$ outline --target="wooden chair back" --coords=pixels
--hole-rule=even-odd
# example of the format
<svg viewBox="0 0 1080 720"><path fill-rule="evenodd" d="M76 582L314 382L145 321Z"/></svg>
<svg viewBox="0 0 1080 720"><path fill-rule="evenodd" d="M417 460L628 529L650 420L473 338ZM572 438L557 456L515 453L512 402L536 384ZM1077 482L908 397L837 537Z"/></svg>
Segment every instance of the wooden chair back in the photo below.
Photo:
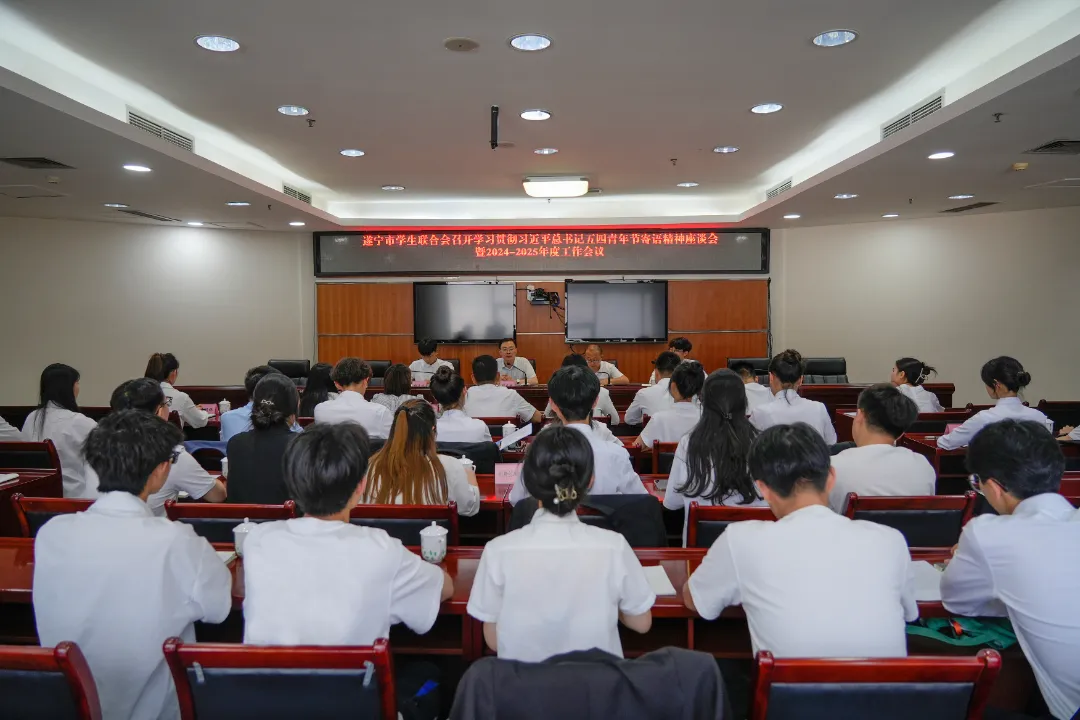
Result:
<svg viewBox="0 0 1080 720"><path fill-rule="evenodd" d="M691 502L687 519L687 548L709 548L731 523L747 520L775 521L775 516L768 506L728 506L702 505L696 502Z"/></svg>
<svg viewBox="0 0 1080 720"><path fill-rule="evenodd" d="M963 527L971 518L975 510L977 494L970 490L962 496L878 497L861 496L849 492L844 514L851 519L866 520L889 526L901 532L911 547L951 547L958 542Z"/></svg>
<svg viewBox="0 0 1080 720"><path fill-rule="evenodd" d="M63 498L41 498L27 497L20 493L15 493L11 498L12 503L22 536L28 538L35 537L40 528L49 520L59 515L81 512L90 507L94 501L89 499Z"/></svg>
<svg viewBox="0 0 1080 720"><path fill-rule="evenodd" d="M246 520L256 523L296 518L296 504L291 499L280 505L243 504L237 503L179 503L174 500L167 500L164 505L166 516L171 520L190 524L196 533L213 543L234 543L233 528Z"/></svg>
<svg viewBox="0 0 1080 720"><path fill-rule="evenodd" d="M42 442L0 442L0 468L16 470L21 469L46 469L61 470L60 460L55 446L51 440L46 439Z"/></svg>
<svg viewBox="0 0 1080 720"><path fill-rule="evenodd" d="M3 706L2 716L6 718L77 718L81 720L101 720L102 714L97 687L84 655L75 643L64 641L52 648L48 647L0 645L0 696Z"/></svg>
<svg viewBox="0 0 1080 720"><path fill-rule="evenodd" d="M358 505L350 511L350 524L381 528L407 546L417 547L421 546L420 531L433 523L448 529L447 546L456 546L460 544L457 503L452 501L445 505L386 505L364 504Z"/></svg>

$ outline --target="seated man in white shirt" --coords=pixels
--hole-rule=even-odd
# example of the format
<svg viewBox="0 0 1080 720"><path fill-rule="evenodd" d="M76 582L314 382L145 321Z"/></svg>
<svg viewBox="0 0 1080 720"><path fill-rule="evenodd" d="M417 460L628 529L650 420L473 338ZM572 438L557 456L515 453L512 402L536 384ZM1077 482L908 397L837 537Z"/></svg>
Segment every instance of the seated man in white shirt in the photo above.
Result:
<svg viewBox="0 0 1080 720"><path fill-rule="evenodd" d="M221 623L231 611L232 575L209 543L188 525L153 516L146 500L166 484L183 436L178 428L144 411L125 410L108 414L88 435L84 449L86 460L98 477L101 496L86 512L58 515L40 529L34 544L33 606L39 639L45 647L69 640L78 644L86 658L96 684L103 717L148 720L180 717L175 689L161 649L165 640L177 635L189 644L195 641L194 621Z"/></svg>
<svg viewBox="0 0 1080 720"><path fill-rule="evenodd" d="M751 414L756 407L774 401L774 396L771 389L758 381L756 371L751 363L744 361L737 361L728 366L731 370L737 373L743 381L747 400L747 415Z"/></svg>
<svg viewBox="0 0 1080 720"><path fill-rule="evenodd" d="M596 374L602 386L624 384L629 384L629 379L613 364L603 360L602 350L599 345L591 344L586 349L584 356L589 368Z"/></svg>
<svg viewBox="0 0 1080 720"><path fill-rule="evenodd" d="M361 425L372 438L388 438L394 415L384 406L370 402L364 397L372 375L372 370L369 364L359 358L347 357L338 361L333 370L332 377L340 392L337 398L321 403L315 407L314 416L316 423L336 423L351 422Z"/></svg>
<svg viewBox="0 0 1080 720"><path fill-rule="evenodd" d="M497 372L501 381L508 381L518 384L534 385L538 383L535 370L529 360L517 356L517 349L516 342L512 337L500 341L500 356L497 361Z"/></svg>
<svg viewBox="0 0 1080 720"><path fill-rule="evenodd" d="M376 639L388 637L391 625L402 622L416 633L425 634L435 622L441 602L452 596L453 584L448 574L437 565L426 563L381 529L349 524L349 512L359 502L365 486L370 450L367 434L353 423L334 426L313 424L290 444L283 459L285 484L305 517L261 524L252 530L244 542L245 597L244 604L244 643L262 645L371 645Z"/></svg>
<svg viewBox="0 0 1080 720"><path fill-rule="evenodd" d="M680 360L685 360L690 356L693 346L691 341L687 338L683 337L677 337L671 339L668 344L668 350L679 356ZM655 367L645 385L654 385L660 378Z"/></svg>
<svg viewBox="0 0 1080 720"><path fill-rule="evenodd" d="M863 496L933 496L936 491L936 473L926 457L896 445L896 441L918 418L918 407L914 402L889 383L882 383L864 390L859 396L857 413L853 421L852 433L856 446L831 457L836 479L829 497L829 505L838 513L843 513L849 492Z"/></svg>
<svg viewBox="0 0 1080 720"><path fill-rule="evenodd" d="M538 423L542 420L542 415L534 406L513 389L496 384L498 373L496 359L489 355L481 355L474 359L472 366L473 387L469 388L465 396L464 411L469 417L476 418L501 417L517 417L521 423L531 422Z"/></svg>
<svg viewBox="0 0 1080 720"><path fill-rule="evenodd" d="M414 384L429 384L439 367L447 367L453 370L453 364L448 361L439 359L437 351L438 346L435 340L426 338L419 341L417 345L421 358L412 362L409 366Z"/></svg>
<svg viewBox="0 0 1080 720"><path fill-rule="evenodd" d="M596 406L593 412L594 417L607 416L610 420L610 425L618 425L620 421L620 416L611 399L609 389L601 387ZM574 365L588 367L588 363L584 356L574 353L564 356L560 367ZM544 418L556 418L550 399L544 411Z"/></svg>
<svg viewBox="0 0 1080 720"><path fill-rule="evenodd" d="M972 483L999 515L980 515L967 523L941 581L942 600L948 612L969 616L1008 616L1044 698L1053 718L1072 718L1080 706L1080 561L1080 512L1058 493L1065 463L1061 449L1041 422L1008 419L986 426L970 442L966 460Z"/></svg>
<svg viewBox="0 0 1080 720"><path fill-rule="evenodd" d="M668 350L659 354L655 362L656 372L659 378L655 384L638 390L624 417L624 423L632 425L639 425L643 423L644 415L652 416L663 410L672 409L674 402L669 391L670 377L681 361L678 355Z"/></svg>
<svg viewBox="0 0 1080 720"><path fill-rule="evenodd" d="M648 492L633 468L628 451L623 447L606 441L592 429L592 412L599 394L600 386L596 376L588 367L566 366L554 373L548 383L549 395L556 415L564 425L584 434L592 447L595 459L595 478L591 491L591 495L644 494ZM515 504L528 495L520 474L509 495L510 504Z"/></svg>
<svg viewBox="0 0 1080 720"><path fill-rule="evenodd" d="M661 411L652 416L639 437L635 439L635 446L651 448L655 441L666 443L677 443L696 426L701 417L701 406L697 400L705 381L705 374L700 363L687 359L679 364L671 376L668 388L675 405L670 409Z"/></svg>
<svg viewBox="0 0 1080 720"><path fill-rule="evenodd" d="M713 620L728 606L741 604L747 616L753 651L770 650L776 657L904 657L907 653L905 624L918 618L908 547L898 530L867 521L850 520L831 511L826 503L834 478L827 446L819 434L804 422L769 428L756 439L749 456L750 474L778 521L743 521L732 524L720 535L683 589L686 606Z"/></svg>

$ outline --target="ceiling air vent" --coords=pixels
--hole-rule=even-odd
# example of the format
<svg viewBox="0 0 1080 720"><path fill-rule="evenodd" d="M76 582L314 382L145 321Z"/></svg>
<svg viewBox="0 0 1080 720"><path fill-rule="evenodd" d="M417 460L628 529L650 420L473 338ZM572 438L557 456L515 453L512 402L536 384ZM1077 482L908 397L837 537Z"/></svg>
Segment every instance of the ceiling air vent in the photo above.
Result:
<svg viewBox="0 0 1080 720"><path fill-rule="evenodd" d="M771 199L791 189L792 185L792 180L790 178L770 189L766 192L767 199Z"/></svg>
<svg viewBox="0 0 1080 720"><path fill-rule="evenodd" d="M1026 151L1025 154L1044 154L1067 155L1080 155L1080 140L1055 140Z"/></svg>
<svg viewBox="0 0 1080 720"><path fill-rule="evenodd" d="M907 111L892 121L882 126L881 135L882 140L916 123L941 109L943 105L943 91L917 106Z"/></svg>
<svg viewBox="0 0 1080 720"><path fill-rule="evenodd" d="M166 127L140 114L128 109L128 122L133 126L143 130L180 148L189 151L193 151L193 139Z"/></svg>
<svg viewBox="0 0 1080 720"><path fill-rule="evenodd" d="M43 169L56 170L75 169L65 164L43 157L13 157L11 158L0 158L0 162L6 163L27 169Z"/></svg>
<svg viewBox="0 0 1080 720"><path fill-rule="evenodd" d="M287 195L307 204L311 204L312 199L310 195L287 185L283 185L283 192Z"/></svg>
<svg viewBox="0 0 1080 720"><path fill-rule="evenodd" d="M49 198L65 197L65 194L56 191L50 188L44 188L32 185L0 185L0 196L16 199L26 199Z"/></svg>
<svg viewBox="0 0 1080 720"><path fill-rule="evenodd" d="M998 202L980 202L971 204L947 209L939 212L944 213L960 213L978 209L998 204Z"/></svg>
<svg viewBox="0 0 1080 720"><path fill-rule="evenodd" d="M125 209L119 209L118 212L119 212L134 216L161 222L179 222L179 220L165 216L158 215L135 210Z"/></svg>

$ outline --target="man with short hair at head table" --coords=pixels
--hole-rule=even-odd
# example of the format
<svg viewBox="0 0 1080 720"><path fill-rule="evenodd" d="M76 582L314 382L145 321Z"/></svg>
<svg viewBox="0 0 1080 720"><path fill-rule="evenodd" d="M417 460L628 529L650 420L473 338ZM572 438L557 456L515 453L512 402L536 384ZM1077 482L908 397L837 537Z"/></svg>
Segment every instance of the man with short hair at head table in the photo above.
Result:
<svg viewBox="0 0 1080 720"><path fill-rule="evenodd" d="M1059 492L1066 461L1057 441L1041 422L1008 419L985 426L969 443L966 460L972 483L998 514L983 514L968 521L941 580L942 601L949 612L967 616L1008 616L1037 682L1053 718L1072 718L1080 706L1080 535L1080 513Z"/></svg>
<svg viewBox="0 0 1080 720"><path fill-rule="evenodd" d="M372 374L371 366L366 362L356 357L345 357L338 361L332 373L332 379L341 392L337 398L321 403L314 408L314 419L316 423L328 423L333 424L347 422L359 424L372 437L386 439L389 435L393 420L393 414L384 406L368 401L365 396Z"/></svg>
<svg viewBox="0 0 1080 720"><path fill-rule="evenodd" d="M34 545L33 606L39 639L44 647L68 640L77 643L87 659L101 701L102 717L148 720L179 717L179 708L171 676L162 651L164 640L177 635L188 643L195 642L194 621L221 623L231 610L231 574L211 545L188 525L152 515L146 499L165 485L183 439L180 430L159 417L136 409L109 413L88 435L84 449L85 459L98 475L101 497L85 512L55 516L39 530Z"/></svg>
<svg viewBox="0 0 1080 720"><path fill-rule="evenodd" d="M537 423L542 422L542 415L533 405L513 389L496 384L498 375L496 359L489 355L481 355L474 359L472 366L472 377L474 386L467 389L463 410L468 416L474 418L503 417L515 417L522 423L532 422Z"/></svg>
<svg viewBox="0 0 1080 720"><path fill-rule="evenodd" d="M438 345L436 341L425 337L416 344L421 358L412 362L409 366L412 376L412 382L429 384L432 378L439 367L448 367L453 371L453 364L438 357Z"/></svg>
<svg viewBox="0 0 1080 720"><path fill-rule="evenodd" d="M629 384L629 379L613 364L603 360L603 351L599 345L591 344L586 349L584 355L589 368L596 374L602 386L618 384Z"/></svg>
<svg viewBox="0 0 1080 720"><path fill-rule="evenodd" d="M730 524L714 543L683 589L684 602L706 619L715 619L726 607L741 604L747 617L753 652L768 650L778 657L904 657L907 653L905 624L918 618L909 550L903 536L896 530L873 522L852 520L833 512L826 502L834 480L828 448L819 433L804 423L770 427L757 437L750 451L749 468L758 490L777 517L776 522L748 520Z"/></svg>
<svg viewBox="0 0 1080 720"><path fill-rule="evenodd" d="M261 379L268 374L281 373L277 369L267 365L251 367L245 375L244 384L249 400L247 404L240 408L236 408L221 414L220 419L220 440L226 444L233 436L252 429L251 416L253 408L252 398L256 387ZM301 426L294 423L292 432L302 432Z"/></svg>
<svg viewBox="0 0 1080 720"><path fill-rule="evenodd" d="M671 375L682 361L676 353L669 351L664 351L656 358L655 365L659 378L654 385L644 387L637 391L631 404L624 415L624 422L631 425L642 425L645 415L653 416L660 411L674 409L675 403L669 388Z"/></svg>
<svg viewBox="0 0 1080 720"><path fill-rule="evenodd" d="M517 356L517 350L516 341L512 338L501 340L499 348L500 356L497 360L497 371L501 380L530 385L538 383L536 372L532 365L527 359Z"/></svg>

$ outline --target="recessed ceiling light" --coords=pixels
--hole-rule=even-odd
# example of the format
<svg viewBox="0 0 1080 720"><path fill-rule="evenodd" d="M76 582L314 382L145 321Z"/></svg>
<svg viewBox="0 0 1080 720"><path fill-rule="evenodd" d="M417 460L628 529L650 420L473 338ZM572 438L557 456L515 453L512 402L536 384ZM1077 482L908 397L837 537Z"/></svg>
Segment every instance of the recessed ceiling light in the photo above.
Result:
<svg viewBox="0 0 1080 720"><path fill-rule="evenodd" d="M786 214L782 217L785 219L791 220L800 219L801 215L797 213L789 213L791 214Z"/></svg>
<svg viewBox="0 0 1080 720"><path fill-rule="evenodd" d="M551 155L555 154L559 152L557 148L546 147L544 148L539 148L534 150L534 153L540 155Z"/></svg>
<svg viewBox="0 0 1080 720"><path fill-rule="evenodd" d="M399 185L384 185L381 189L385 191L391 192L404 191L406 187Z"/></svg>
<svg viewBox="0 0 1080 720"><path fill-rule="evenodd" d="M854 41L857 37L857 32L849 30L831 30L821 33L813 38L813 42L816 46L823 47L835 47L847 44Z"/></svg>
<svg viewBox="0 0 1080 720"><path fill-rule="evenodd" d="M227 202L227 206L234 207L245 207L250 206L251 202L239 201L233 201L231 202Z"/></svg>
<svg viewBox="0 0 1080 720"><path fill-rule="evenodd" d="M290 224L288 225L296 227L304 226L305 224L304 222L300 221L292 221L288 223Z"/></svg>
<svg viewBox="0 0 1080 720"><path fill-rule="evenodd" d="M927 159L936 160L952 158L955 153L951 151L939 151L941 152L936 152L929 155Z"/></svg>
<svg viewBox="0 0 1080 720"><path fill-rule="evenodd" d="M310 112L306 107L295 105L283 105L278 108L279 113L289 116L302 116L306 115Z"/></svg>
<svg viewBox="0 0 1080 720"><path fill-rule="evenodd" d="M696 182L681 182L676 184L678 187L687 188L697 187L700 184Z"/></svg>
<svg viewBox="0 0 1080 720"><path fill-rule="evenodd" d="M195 227L200 227L204 225L204 223L202 222L188 222L187 225Z"/></svg>
<svg viewBox="0 0 1080 720"><path fill-rule="evenodd" d="M129 206L125 204L115 203L104 203L104 206L110 208L126 208Z"/></svg>
<svg viewBox="0 0 1080 720"><path fill-rule="evenodd" d="M240 46L238 42L228 37L211 35L205 35L196 37L195 42L204 49L215 52L233 52L239 49Z"/></svg>
<svg viewBox="0 0 1080 720"><path fill-rule="evenodd" d="M949 196L949 200L963 200L970 199L975 196L971 194L959 194L957 195Z"/></svg>
<svg viewBox="0 0 1080 720"><path fill-rule="evenodd" d="M728 154L738 152L739 148L735 146L718 146L713 148L713 153L724 154Z"/></svg>
<svg viewBox="0 0 1080 720"><path fill-rule="evenodd" d="M899 217L899 213L887 213L882 215L883 218L895 218Z"/></svg>
<svg viewBox="0 0 1080 720"><path fill-rule="evenodd" d="M853 199L858 197L858 195L853 193L841 193L834 195L834 198L842 200Z"/></svg>
<svg viewBox="0 0 1080 720"><path fill-rule="evenodd" d="M547 36L536 34L521 34L510 38L509 43L511 47L517 50L527 52L533 52L545 50L551 46L552 40Z"/></svg>
<svg viewBox="0 0 1080 720"><path fill-rule="evenodd" d="M523 120L539 121L545 120L551 118L551 113L543 109L529 109L521 113L520 116Z"/></svg>
<svg viewBox="0 0 1080 720"><path fill-rule="evenodd" d="M348 157L360 157L365 155L365 151L358 149L344 149L340 151L341 155Z"/></svg>
<svg viewBox="0 0 1080 720"><path fill-rule="evenodd" d="M762 103L751 108L751 112L757 114L769 114L777 112L783 109L783 105L778 103Z"/></svg>
<svg viewBox="0 0 1080 720"><path fill-rule="evenodd" d="M132 172L147 173L152 171L152 169L146 166L135 164L125 164L123 167L124 169Z"/></svg>

